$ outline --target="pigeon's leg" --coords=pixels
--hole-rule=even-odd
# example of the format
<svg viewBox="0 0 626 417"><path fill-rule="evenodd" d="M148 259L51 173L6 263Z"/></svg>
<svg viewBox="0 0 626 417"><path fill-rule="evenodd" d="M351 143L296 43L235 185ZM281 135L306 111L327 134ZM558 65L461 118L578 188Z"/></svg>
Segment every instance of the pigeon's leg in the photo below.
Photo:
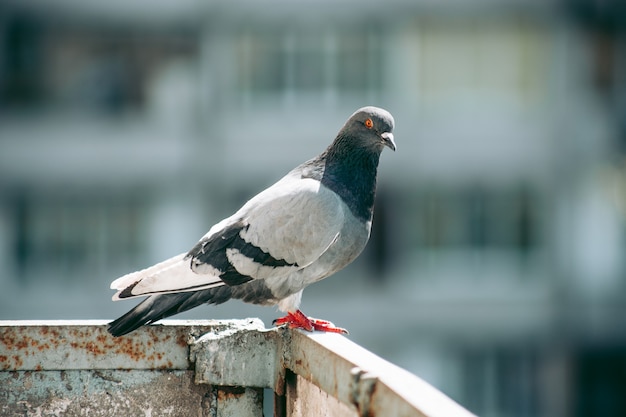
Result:
<svg viewBox="0 0 626 417"><path fill-rule="evenodd" d="M301 328L310 331L320 331L344 334L348 334L348 330L334 326L334 324L328 321L309 317L303 314L299 309L294 312L288 312L286 316L274 320L273 324L278 326L286 324L291 328Z"/></svg>

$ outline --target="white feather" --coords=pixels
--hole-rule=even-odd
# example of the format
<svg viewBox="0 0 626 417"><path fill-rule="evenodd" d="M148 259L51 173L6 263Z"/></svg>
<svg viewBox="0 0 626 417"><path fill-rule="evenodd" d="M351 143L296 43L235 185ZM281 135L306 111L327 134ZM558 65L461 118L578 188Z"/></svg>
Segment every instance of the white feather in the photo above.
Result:
<svg viewBox="0 0 626 417"><path fill-rule="evenodd" d="M116 279L110 285L110 289L122 290L135 283L145 277L158 272L178 262L184 258L186 254L182 253L145 269L133 272Z"/></svg>
<svg viewBox="0 0 626 417"><path fill-rule="evenodd" d="M191 291L211 288L225 284L219 277L220 270L213 268L205 274L198 274L190 269L189 260L184 259L185 254L182 254L140 271L128 274L114 281L111 285L111 289L117 289L118 291L113 297L113 301L140 296L177 292ZM134 286L131 290L131 296L119 297L122 292L130 286Z"/></svg>
<svg viewBox="0 0 626 417"><path fill-rule="evenodd" d="M291 311L292 312L296 311L299 307L301 302L302 294L303 289L283 299L278 302L278 310L285 312Z"/></svg>

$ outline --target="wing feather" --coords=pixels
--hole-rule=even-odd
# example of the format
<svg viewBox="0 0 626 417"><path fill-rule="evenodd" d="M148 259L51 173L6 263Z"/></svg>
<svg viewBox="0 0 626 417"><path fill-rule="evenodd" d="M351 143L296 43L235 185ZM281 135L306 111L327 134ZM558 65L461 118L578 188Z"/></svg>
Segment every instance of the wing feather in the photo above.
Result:
<svg viewBox="0 0 626 417"><path fill-rule="evenodd" d="M313 179L288 178L281 181L252 200L242 208L242 221L249 226L240 232L240 236L246 243L259 249L270 256L273 262L263 263L257 262L243 251L234 249L229 252L229 260L240 273L259 279L264 279L270 276L289 274L295 270L305 268L314 262L337 240L344 221L343 207L338 196ZM285 264L277 267L274 261L281 261Z"/></svg>

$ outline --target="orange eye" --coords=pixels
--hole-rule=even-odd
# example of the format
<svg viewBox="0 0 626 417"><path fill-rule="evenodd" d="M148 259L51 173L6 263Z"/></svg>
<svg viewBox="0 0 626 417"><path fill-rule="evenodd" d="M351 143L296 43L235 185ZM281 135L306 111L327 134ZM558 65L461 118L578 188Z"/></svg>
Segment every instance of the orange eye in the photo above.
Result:
<svg viewBox="0 0 626 417"><path fill-rule="evenodd" d="M373 123L372 119L368 118L369 119L366 119L364 123L367 128L370 129L373 127Z"/></svg>

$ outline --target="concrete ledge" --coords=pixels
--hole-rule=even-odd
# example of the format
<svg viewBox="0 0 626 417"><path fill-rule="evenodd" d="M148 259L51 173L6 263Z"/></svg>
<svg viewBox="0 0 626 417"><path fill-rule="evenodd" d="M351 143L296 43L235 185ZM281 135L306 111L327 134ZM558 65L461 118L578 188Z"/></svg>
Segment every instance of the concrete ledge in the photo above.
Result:
<svg viewBox="0 0 626 417"><path fill-rule="evenodd" d="M259 417L263 415L263 388L270 388L275 392L274 413L275 417L328 415L359 416L471 417L470 413L418 377L382 359L338 334L311 333L283 328L266 329L259 319L243 320L165 321L161 324L146 326L124 337L116 338L109 335L104 321L0 321L0 415L52 415L75 416L87 414L96 416L125 415L213 415L217 417Z"/></svg>
<svg viewBox="0 0 626 417"><path fill-rule="evenodd" d="M260 319L232 320L226 328L218 329L213 329L193 342L191 350L191 358L195 363L196 383L224 386L238 386L262 388L270 388L280 392L284 386L280 382L284 373L282 354L282 341L284 329L265 329L264 325Z"/></svg>

